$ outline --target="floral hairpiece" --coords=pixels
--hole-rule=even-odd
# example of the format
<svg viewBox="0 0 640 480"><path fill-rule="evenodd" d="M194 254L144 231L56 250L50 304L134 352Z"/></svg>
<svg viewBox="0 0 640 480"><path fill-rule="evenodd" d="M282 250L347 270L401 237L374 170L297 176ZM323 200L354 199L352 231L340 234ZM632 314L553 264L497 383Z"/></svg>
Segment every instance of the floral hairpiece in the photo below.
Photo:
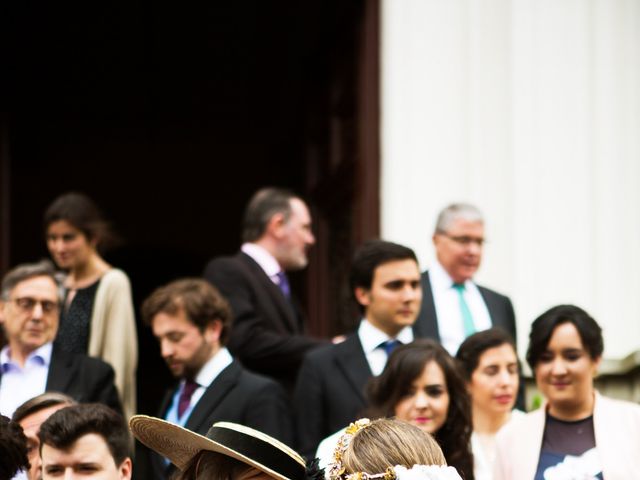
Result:
<svg viewBox="0 0 640 480"><path fill-rule="evenodd" d="M352 423L346 428L344 433L337 442L333 455L333 462L328 466L327 477L331 480L342 480L345 472L345 468L342 463L343 455L350 444L355 434L359 431L368 427L371 423L368 418L363 418Z"/></svg>
<svg viewBox="0 0 640 480"><path fill-rule="evenodd" d="M333 462L328 466L326 478L329 480L372 480L376 479L387 480L462 480L455 468L449 466L433 465L415 465L409 469L403 466L398 465L394 467L389 467L385 472L372 474L365 472L356 472L345 475L345 468L342 462L344 453L349 446L354 436L360 431L367 428L371 423L369 419L364 418L350 424L346 429L344 433L337 442L333 455Z"/></svg>

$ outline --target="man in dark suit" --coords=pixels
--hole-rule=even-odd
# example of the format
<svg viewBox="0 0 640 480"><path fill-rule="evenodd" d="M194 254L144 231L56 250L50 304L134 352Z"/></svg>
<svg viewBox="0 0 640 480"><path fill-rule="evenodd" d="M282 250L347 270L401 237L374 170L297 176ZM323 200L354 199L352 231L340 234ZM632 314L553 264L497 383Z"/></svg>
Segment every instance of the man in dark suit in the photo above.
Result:
<svg viewBox="0 0 640 480"><path fill-rule="evenodd" d="M296 387L294 401L296 412L298 450L309 458L313 457L317 446L322 439L347 425L358 418L365 406L365 385L370 378L382 372L388 355L395 345L410 343L413 339L424 335L419 325L414 325L421 301L420 273L416 257L412 249L390 242L376 240L367 242L357 249L352 263L350 275L350 287L359 306L363 317L356 332L348 336L345 342L314 350L307 355L300 370Z"/></svg>
<svg viewBox="0 0 640 480"><path fill-rule="evenodd" d="M316 242L311 229L311 218L307 207L303 200L288 191L274 188L264 188L255 193L246 209L243 224L243 244L239 253L232 257L217 258L209 262L203 275L229 300L234 316L234 323L228 345L229 350L248 368L276 379L287 389L291 389L304 354L324 342L305 335L304 319L292 297L286 272L305 268L308 262L306 250Z"/></svg>
<svg viewBox="0 0 640 480"><path fill-rule="evenodd" d="M173 374L180 382L166 394L158 416L204 436L214 422L227 421L238 423L257 429L291 445L293 438L293 429L285 392L279 384L268 378L249 372L233 359L225 345L229 332L231 313L228 303L212 285L201 279L185 279L175 281L154 291L142 306L143 319L151 328L160 345L161 354ZM151 460L155 478L169 478L173 468L157 455L152 453Z"/></svg>
<svg viewBox="0 0 640 480"><path fill-rule="evenodd" d="M476 331L484 330L494 326L501 327L516 339L516 326L514 309L509 298L492 290L476 285L472 279L481 264L484 240L484 222L481 212L472 205L461 203L450 205L440 212L432 239L434 244L437 259L432 268L422 274L423 301L418 321L423 322L427 330L427 336L438 340L453 356L465 338Z"/></svg>
<svg viewBox="0 0 640 480"><path fill-rule="evenodd" d="M0 320L8 343L0 352L0 414L11 416L16 408L25 401L46 391L57 391L67 394L79 402L96 402L103 403L121 412L121 406L114 383L114 370L101 360L82 355L68 354L53 348L52 342L58 330L60 305L59 286L54 275L54 269L50 262L44 261L34 264L20 265L6 274L3 280L0 304Z"/></svg>

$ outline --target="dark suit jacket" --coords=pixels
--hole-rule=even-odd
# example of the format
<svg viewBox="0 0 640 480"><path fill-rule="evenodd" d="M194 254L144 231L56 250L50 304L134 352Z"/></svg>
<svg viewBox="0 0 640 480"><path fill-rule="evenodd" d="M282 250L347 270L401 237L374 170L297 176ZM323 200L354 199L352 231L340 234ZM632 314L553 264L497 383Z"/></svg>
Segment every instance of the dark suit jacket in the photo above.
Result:
<svg viewBox="0 0 640 480"><path fill-rule="evenodd" d="M360 416L366 406L365 389L368 380L373 376L358 335L354 331L344 342L317 349L307 354L299 372L294 397L294 404L296 412L296 438L298 451L309 458L313 458L318 445L327 436L345 427ZM414 338L424 337L424 324L416 322L413 327Z"/></svg>
<svg viewBox="0 0 640 480"><path fill-rule="evenodd" d="M293 426L287 397L282 387L271 379L247 371L235 360L215 378L193 409L185 425L187 429L205 435L213 423L220 421L227 421L241 424L261 431L292 446L293 441ZM168 469L159 454L151 453L151 461L154 474L153 478L169 478L175 469L171 464ZM175 391L175 387L165 395L160 411L160 417L164 419Z"/></svg>
<svg viewBox="0 0 640 480"><path fill-rule="evenodd" d="M252 258L241 252L232 257L220 257L209 262L204 271L205 278L218 288L228 300L233 310L234 320L227 346L232 354L251 370L273 377L279 381L288 389L292 387L299 367L305 353L325 342L304 335L303 319L299 312L284 296L280 290Z"/></svg>
<svg viewBox="0 0 640 480"><path fill-rule="evenodd" d="M83 403L95 402L105 404L122 414L122 408L114 382L114 372L111 366L99 359L79 354L71 354L53 348L46 386L46 391L57 391L68 395L77 401Z"/></svg>
<svg viewBox="0 0 640 480"><path fill-rule="evenodd" d="M511 302L509 298L492 290L479 286L477 286L488 309L491 320L493 326L502 328L510 334L516 340L516 332L515 313ZM421 281L423 293L422 304L420 313L417 322L420 322L425 330L425 336L440 341L440 337L433 294L428 273L426 270L421 277Z"/></svg>

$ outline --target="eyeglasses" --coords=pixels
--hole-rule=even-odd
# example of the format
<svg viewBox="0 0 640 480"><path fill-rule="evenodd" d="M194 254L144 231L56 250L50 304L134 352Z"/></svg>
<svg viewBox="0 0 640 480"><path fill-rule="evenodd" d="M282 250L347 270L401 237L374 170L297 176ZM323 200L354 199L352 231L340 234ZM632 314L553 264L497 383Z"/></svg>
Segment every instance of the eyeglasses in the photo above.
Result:
<svg viewBox="0 0 640 480"><path fill-rule="evenodd" d="M25 312L30 312L34 309L37 304L40 304L43 312L46 313L53 313L57 311L60 305L57 302L49 300L40 300L30 297L19 297L21 298L12 299L11 301L15 302L18 307Z"/></svg>
<svg viewBox="0 0 640 480"><path fill-rule="evenodd" d="M466 247L472 244L476 244L478 247L482 247L486 243L485 239L480 237L460 236L454 236L449 234L445 232L439 232L439 234L444 236L461 245Z"/></svg>

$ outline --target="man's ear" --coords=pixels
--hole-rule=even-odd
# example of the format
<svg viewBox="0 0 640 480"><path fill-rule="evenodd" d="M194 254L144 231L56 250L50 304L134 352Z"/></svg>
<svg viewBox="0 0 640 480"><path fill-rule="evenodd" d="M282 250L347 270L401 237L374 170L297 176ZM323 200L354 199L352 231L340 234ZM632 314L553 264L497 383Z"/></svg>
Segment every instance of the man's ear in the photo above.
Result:
<svg viewBox="0 0 640 480"><path fill-rule="evenodd" d="M285 225L285 219L284 214L279 212L274 214L269 220L267 224L266 231L268 233L276 238L280 238L282 230Z"/></svg>
<svg viewBox="0 0 640 480"><path fill-rule="evenodd" d="M203 334L208 343L219 342L221 333L222 333L223 325L221 320L216 319L205 326Z"/></svg>
<svg viewBox="0 0 640 480"><path fill-rule="evenodd" d="M120 480L130 480L132 476L132 463L131 458L127 457L118 468Z"/></svg>
<svg viewBox="0 0 640 480"><path fill-rule="evenodd" d="M362 287L356 287L354 291L354 295L359 304L360 304L365 307L369 305L370 303L370 290Z"/></svg>
<svg viewBox="0 0 640 480"><path fill-rule="evenodd" d="M4 312L6 305L7 305L5 301L0 300L0 324L1 326L4 322Z"/></svg>

